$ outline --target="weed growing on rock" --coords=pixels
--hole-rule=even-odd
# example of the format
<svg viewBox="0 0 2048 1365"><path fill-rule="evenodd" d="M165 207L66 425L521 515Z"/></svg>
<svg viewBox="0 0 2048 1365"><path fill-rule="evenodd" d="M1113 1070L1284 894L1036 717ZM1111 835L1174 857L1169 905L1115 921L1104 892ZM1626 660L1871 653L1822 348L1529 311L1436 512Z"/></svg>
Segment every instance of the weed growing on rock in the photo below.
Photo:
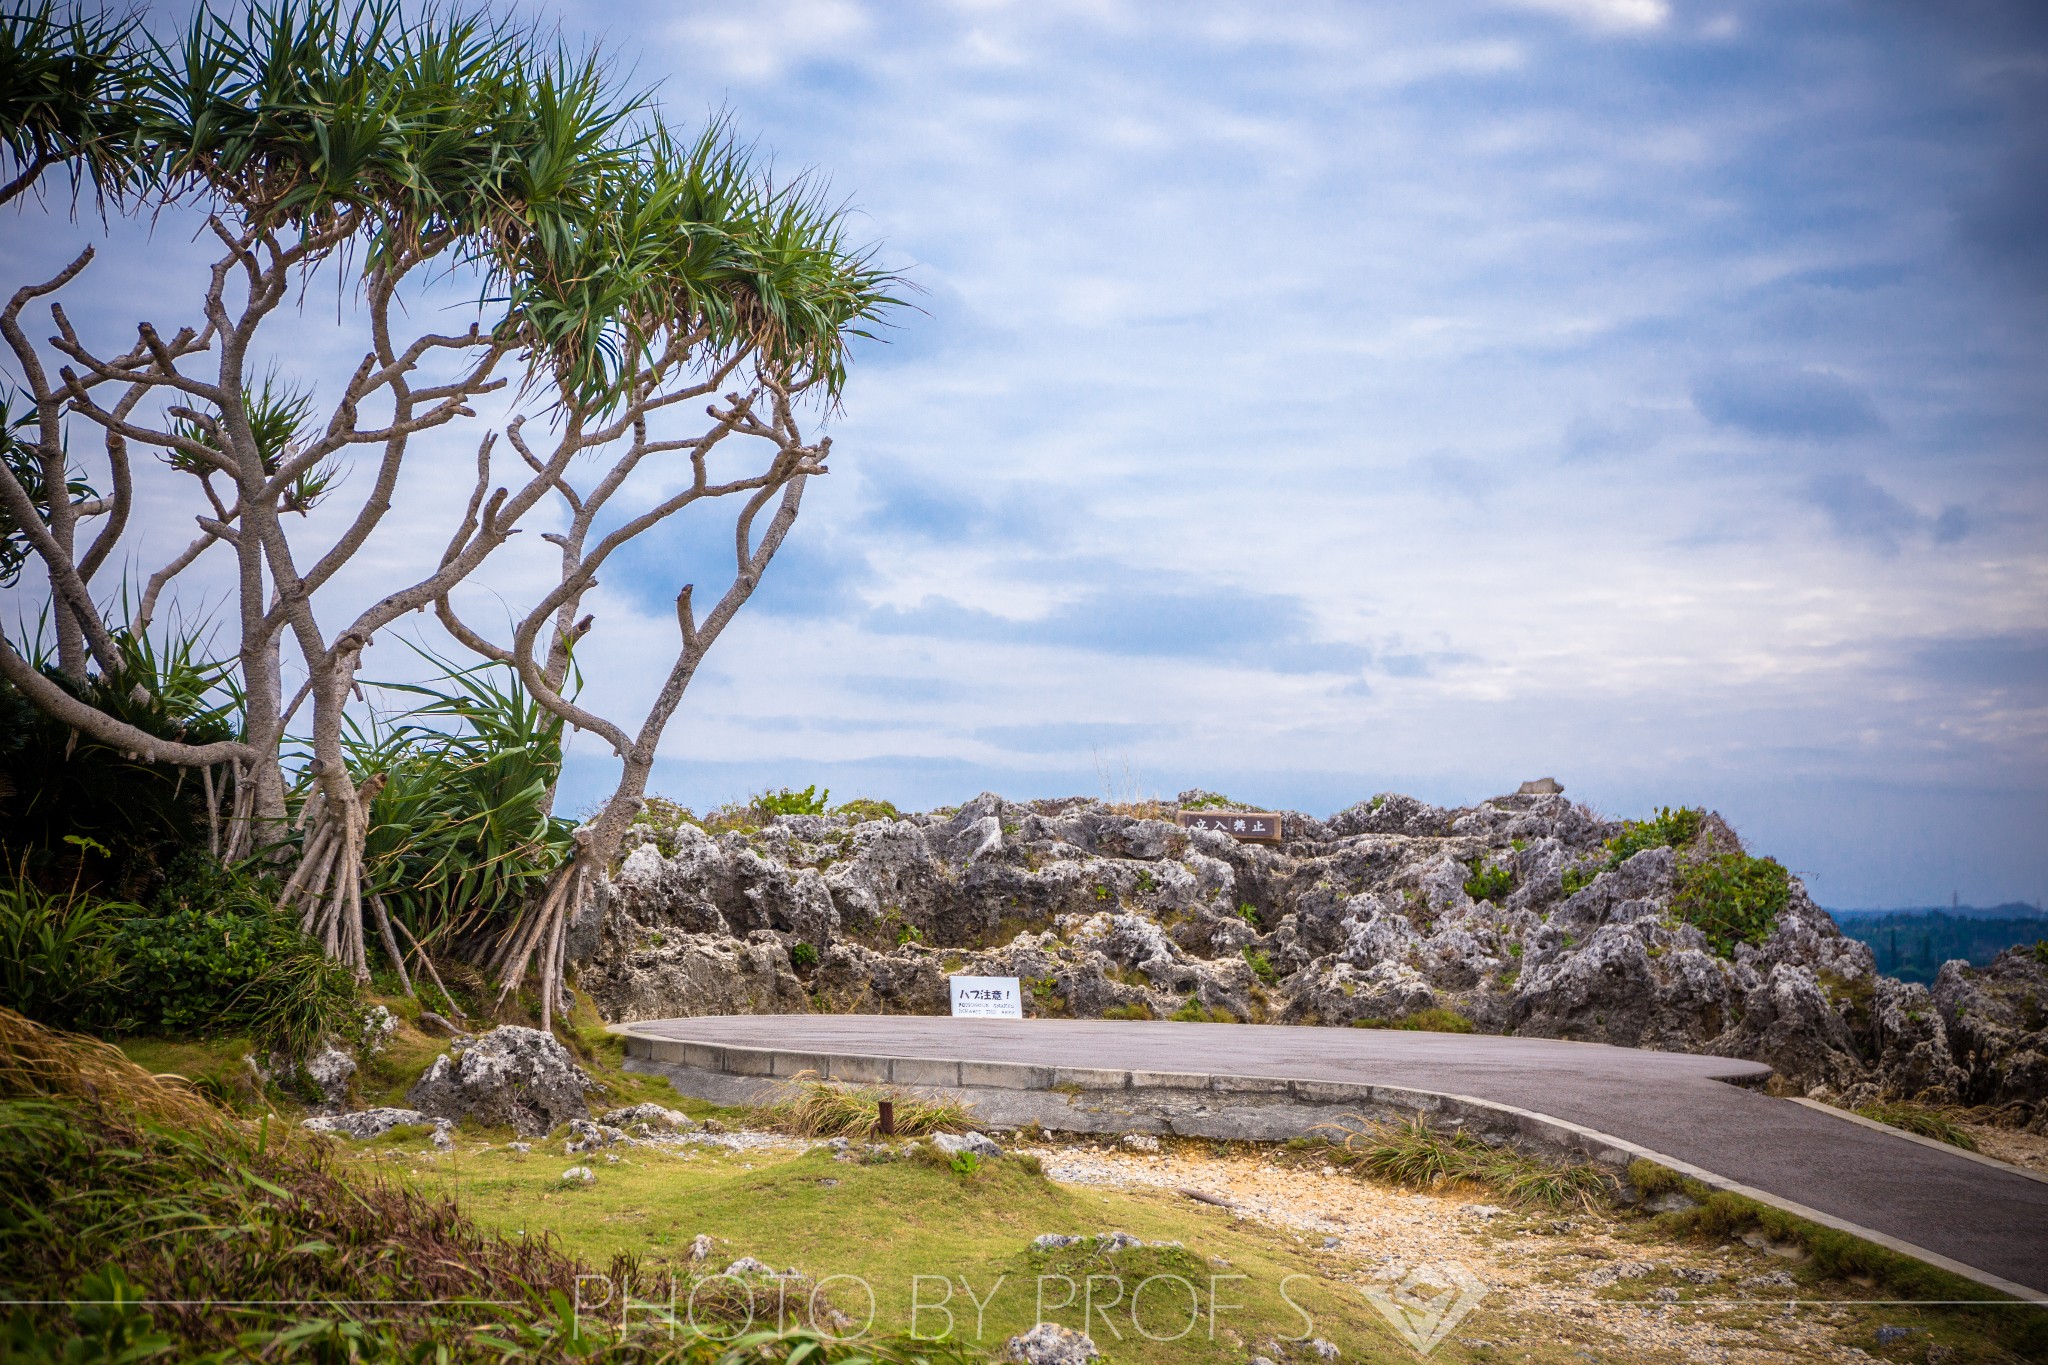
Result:
<svg viewBox="0 0 2048 1365"><path fill-rule="evenodd" d="M1266 952L1247 945L1242 951L1245 960L1258 980L1267 985L1273 985L1278 982L1279 974Z"/></svg>
<svg viewBox="0 0 2048 1365"><path fill-rule="evenodd" d="M901 813L890 802L857 797L833 809L832 814L844 817L855 823L874 821L893 821L901 818Z"/></svg>
<svg viewBox="0 0 2048 1365"><path fill-rule="evenodd" d="M791 965L800 971L816 967L820 959L819 950L813 945L806 942L800 942L791 947L790 954Z"/></svg>
<svg viewBox="0 0 2048 1365"><path fill-rule="evenodd" d="M1790 881L1788 871L1773 859L1758 859L1735 851L1687 863L1681 863L1678 889L1671 904L1674 914L1704 931L1714 952L1723 957L1731 957L1736 943L1760 944L1768 937L1789 897Z"/></svg>
<svg viewBox="0 0 2048 1365"><path fill-rule="evenodd" d="M1645 821L1624 821L1621 833L1607 841L1608 869L1618 867L1639 852L1660 847L1686 848L1699 836L1705 812L1697 808L1684 807L1676 808L1660 807L1654 817Z"/></svg>
<svg viewBox="0 0 2048 1365"><path fill-rule="evenodd" d="M1153 1018L1152 1010L1142 1002L1134 1001L1105 1008L1100 1015L1104 1020L1121 1020L1132 1021L1149 1020Z"/></svg>
<svg viewBox="0 0 2048 1365"><path fill-rule="evenodd" d="M801 791L785 788L758 794L752 799L752 805L765 818L799 815L824 815L829 805L829 790L821 792L814 783Z"/></svg>
<svg viewBox="0 0 2048 1365"><path fill-rule="evenodd" d="M1481 861L1464 882L1463 889L1473 900L1500 903L1513 888L1514 878L1513 870L1505 866Z"/></svg>

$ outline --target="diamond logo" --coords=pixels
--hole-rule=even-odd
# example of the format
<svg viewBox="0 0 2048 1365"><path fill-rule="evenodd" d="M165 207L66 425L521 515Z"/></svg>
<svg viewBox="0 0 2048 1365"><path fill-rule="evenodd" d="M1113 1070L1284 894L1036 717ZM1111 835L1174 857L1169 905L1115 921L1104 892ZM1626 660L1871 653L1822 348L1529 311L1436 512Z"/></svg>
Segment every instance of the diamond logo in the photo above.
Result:
<svg viewBox="0 0 2048 1365"><path fill-rule="evenodd" d="M1387 1267L1362 1291L1367 1299L1406 1342L1421 1356L1428 1356L1487 1293L1487 1285L1464 1266L1454 1262L1432 1262L1406 1268L1398 1263Z"/></svg>

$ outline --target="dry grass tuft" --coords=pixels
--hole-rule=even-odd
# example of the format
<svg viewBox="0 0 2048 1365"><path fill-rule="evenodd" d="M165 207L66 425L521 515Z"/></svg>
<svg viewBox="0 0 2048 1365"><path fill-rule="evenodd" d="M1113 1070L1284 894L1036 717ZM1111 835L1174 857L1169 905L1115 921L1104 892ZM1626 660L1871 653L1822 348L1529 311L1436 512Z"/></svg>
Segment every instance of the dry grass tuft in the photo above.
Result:
<svg viewBox="0 0 2048 1365"><path fill-rule="evenodd" d="M1398 1183L1426 1188L1450 1184L1480 1184L1514 1200L1557 1208L1575 1206L1589 1209L1612 1189L1609 1179L1591 1166L1557 1164L1526 1155L1508 1147L1492 1147L1465 1131L1433 1128L1424 1116L1376 1122L1359 1115L1349 1115L1320 1127L1337 1163Z"/></svg>
<svg viewBox="0 0 2048 1365"><path fill-rule="evenodd" d="M0 1097L75 1100L196 1131L218 1135L244 1127L208 1100L191 1082L180 1076L154 1074L132 1061L113 1045L91 1037L49 1029L12 1010L0 1006Z"/></svg>
<svg viewBox="0 0 2048 1365"><path fill-rule="evenodd" d="M1930 1138L1973 1152L1979 1150L1976 1140L1959 1121L1941 1108L1908 1101L1895 1101L1860 1106L1853 1111L1860 1116L1920 1136Z"/></svg>
<svg viewBox="0 0 2048 1365"><path fill-rule="evenodd" d="M827 1081L812 1071L791 1078L782 1098L758 1111L761 1123L800 1137L871 1137L878 1131L881 1101L893 1102L895 1133L900 1136L917 1137L939 1132L964 1132L972 1125L969 1105L943 1095L886 1087L860 1087Z"/></svg>

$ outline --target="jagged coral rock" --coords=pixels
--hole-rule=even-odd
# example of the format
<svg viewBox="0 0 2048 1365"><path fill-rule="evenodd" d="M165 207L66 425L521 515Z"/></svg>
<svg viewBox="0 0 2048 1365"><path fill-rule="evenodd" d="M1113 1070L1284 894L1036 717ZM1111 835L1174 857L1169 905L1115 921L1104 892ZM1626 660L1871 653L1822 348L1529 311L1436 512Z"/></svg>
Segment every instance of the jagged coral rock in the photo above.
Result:
<svg viewBox="0 0 2048 1365"><path fill-rule="evenodd" d="M2048 965L2020 951L1977 973L1951 963L1930 992L1877 977L1868 947L1844 936L1795 879L1762 941L1716 945L1680 912L1680 884L1700 860L1744 852L1735 831L1709 811L1686 849L1644 848L1617 862L1607 846L1623 829L1560 794L1537 791L1450 810L1390 792L1321 820L1286 811L1283 846L1240 843L1224 834L1085 799L1016 803L986 792L954 811L886 818L779 816L757 829L712 833L684 820L638 826L594 913L571 926L579 983L607 1018L816 1010L941 1013L950 974L1017 975L1027 983L1027 1012L1085 1017L1197 1017L1333 1025L1401 1018L1432 1007L1461 1013L1479 1029L1760 1058L1802 1089L2020 1105L2025 1117L2048 1109Z"/></svg>

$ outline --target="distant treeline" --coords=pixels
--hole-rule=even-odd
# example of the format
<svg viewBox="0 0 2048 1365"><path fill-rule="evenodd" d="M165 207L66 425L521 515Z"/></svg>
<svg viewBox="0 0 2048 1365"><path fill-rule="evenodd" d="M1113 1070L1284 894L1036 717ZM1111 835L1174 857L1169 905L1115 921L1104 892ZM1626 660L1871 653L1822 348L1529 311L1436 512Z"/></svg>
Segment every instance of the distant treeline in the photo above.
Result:
<svg viewBox="0 0 2048 1365"><path fill-rule="evenodd" d="M2017 902L1986 908L1957 906L1879 910L1830 910L1844 933L1871 946L1879 972L1904 980L1930 983L1944 961L1960 958L1980 967L2011 946L2048 939L2048 917L2037 907Z"/></svg>

